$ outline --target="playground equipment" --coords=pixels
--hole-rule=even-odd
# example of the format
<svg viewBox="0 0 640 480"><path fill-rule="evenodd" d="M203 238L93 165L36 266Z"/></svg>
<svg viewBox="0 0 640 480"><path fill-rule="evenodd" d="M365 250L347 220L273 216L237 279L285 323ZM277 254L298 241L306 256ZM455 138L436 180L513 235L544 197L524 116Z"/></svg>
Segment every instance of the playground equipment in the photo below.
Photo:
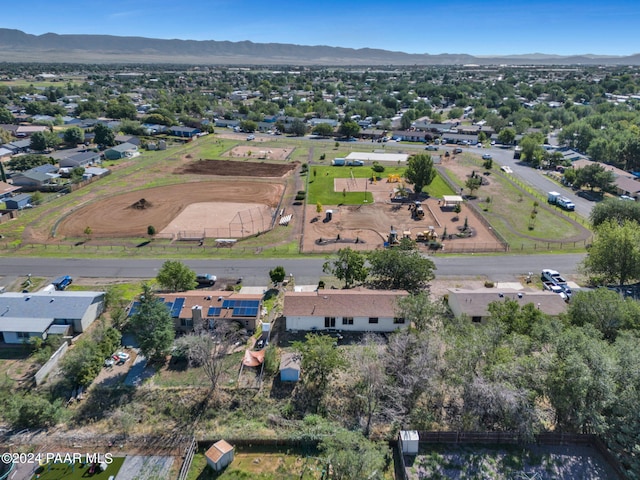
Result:
<svg viewBox="0 0 640 480"><path fill-rule="evenodd" d="M387 178L387 183L399 183L403 180L401 180L401 176L397 174L389 174Z"/></svg>
<svg viewBox="0 0 640 480"><path fill-rule="evenodd" d="M411 231L407 230L405 231L403 231L403 239L411 239Z"/></svg>
<svg viewBox="0 0 640 480"><path fill-rule="evenodd" d="M424 242L435 241L438 239L438 235L435 231L435 229L433 226L429 226L429 230L426 230L422 232L418 232L416 236L416 241L420 241Z"/></svg>
<svg viewBox="0 0 640 480"><path fill-rule="evenodd" d="M410 204L409 206L409 210L412 214L412 218L416 219L417 220L424 218L424 214L425 214L420 201L414 201L416 202Z"/></svg>
<svg viewBox="0 0 640 480"><path fill-rule="evenodd" d="M388 245L390 246L397 245L400 243L398 238L398 234L396 230L395 230L392 225L391 228L390 232L388 236Z"/></svg>

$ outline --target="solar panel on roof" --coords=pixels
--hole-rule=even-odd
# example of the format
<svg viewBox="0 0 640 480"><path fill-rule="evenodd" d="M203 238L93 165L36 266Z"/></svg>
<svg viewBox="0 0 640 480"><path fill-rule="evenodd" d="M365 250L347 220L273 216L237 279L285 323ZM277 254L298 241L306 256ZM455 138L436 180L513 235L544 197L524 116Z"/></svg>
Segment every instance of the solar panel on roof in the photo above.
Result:
<svg viewBox="0 0 640 480"><path fill-rule="evenodd" d="M240 316L247 317L252 317L257 315L259 308L257 307L238 307L233 310L233 312L232 316L236 317Z"/></svg>
<svg viewBox="0 0 640 480"><path fill-rule="evenodd" d="M220 307L209 307L207 314L208 317L215 316L219 316L221 312L222 308Z"/></svg>
<svg viewBox="0 0 640 480"><path fill-rule="evenodd" d="M175 299L173 306L171 310L171 315L174 319L175 318L179 317L180 313L185 302L185 298L184 297L180 297Z"/></svg>
<svg viewBox="0 0 640 480"><path fill-rule="evenodd" d="M129 312L129 316L131 316L135 314L137 312L140 305L140 302L133 302Z"/></svg>
<svg viewBox="0 0 640 480"><path fill-rule="evenodd" d="M223 301L222 308L234 308L236 301L237 300L232 300L226 299L224 300Z"/></svg>

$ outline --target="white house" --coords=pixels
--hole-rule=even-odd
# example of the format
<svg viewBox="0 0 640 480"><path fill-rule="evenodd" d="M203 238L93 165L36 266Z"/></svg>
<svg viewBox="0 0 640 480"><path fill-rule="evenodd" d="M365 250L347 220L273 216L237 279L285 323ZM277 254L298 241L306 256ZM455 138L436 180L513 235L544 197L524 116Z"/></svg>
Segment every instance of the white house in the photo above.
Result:
<svg viewBox="0 0 640 480"><path fill-rule="evenodd" d="M398 298L409 295L406 291L371 290L365 289L349 289L345 290L320 290L313 292L285 292L283 315L286 320L286 330L318 331L330 329L349 331L372 332L390 332L407 326L405 319L397 315L396 303Z"/></svg>
<svg viewBox="0 0 640 480"><path fill-rule="evenodd" d="M207 464L215 471L220 471L232 462L234 458L234 447L224 440L220 440L214 444L204 453L207 460Z"/></svg>
<svg viewBox="0 0 640 480"><path fill-rule="evenodd" d="M41 291L30 293L23 293L9 292L0 294L0 336L5 343L19 344L27 341L32 337L46 338L51 329L58 331L57 326L71 326L74 333L81 333L104 311L104 292L78 291Z"/></svg>

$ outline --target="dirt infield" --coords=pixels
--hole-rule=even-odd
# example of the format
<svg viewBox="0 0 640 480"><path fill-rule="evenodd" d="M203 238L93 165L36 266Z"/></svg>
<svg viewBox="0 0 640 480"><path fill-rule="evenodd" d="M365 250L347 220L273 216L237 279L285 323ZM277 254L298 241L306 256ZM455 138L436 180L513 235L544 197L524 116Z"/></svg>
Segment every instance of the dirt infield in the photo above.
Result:
<svg viewBox="0 0 640 480"><path fill-rule="evenodd" d="M91 230L91 237L119 237L146 236L148 225L154 226L157 232L161 232L191 204L206 203L205 211L200 210L200 216L206 218L208 228L229 229L228 213L231 205L241 210L233 211L234 215L250 208L254 204L261 204L273 208L277 206L285 186L280 184L238 180L230 181L221 181L197 182L145 189L102 199L82 207L65 218L58 226L58 236L75 237L86 237L85 231L88 226ZM202 230L200 221L187 230ZM145 208L133 208L134 203L138 205L145 203Z"/></svg>
<svg viewBox="0 0 640 480"><path fill-rule="evenodd" d="M166 235L171 235L175 238L180 239L209 238L240 238L266 231L270 228L275 209L264 204L254 203L231 203L201 202L187 205L185 209L166 226L160 233Z"/></svg>
<svg viewBox="0 0 640 480"><path fill-rule="evenodd" d="M266 147L258 144L246 145L236 146L223 155L234 158L242 157L240 158L265 159L283 161L287 159L294 149L292 148L286 148Z"/></svg>
<svg viewBox="0 0 640 480"><path fill-rule="evenodd" d="M259 162L249 162L222 160L204 160L200 159L177 168L174 172L176 174L192 174L205 175L228 176L255 177L281 177L289 173L297 167L297 163L285 164L279 164Z"/></svg>

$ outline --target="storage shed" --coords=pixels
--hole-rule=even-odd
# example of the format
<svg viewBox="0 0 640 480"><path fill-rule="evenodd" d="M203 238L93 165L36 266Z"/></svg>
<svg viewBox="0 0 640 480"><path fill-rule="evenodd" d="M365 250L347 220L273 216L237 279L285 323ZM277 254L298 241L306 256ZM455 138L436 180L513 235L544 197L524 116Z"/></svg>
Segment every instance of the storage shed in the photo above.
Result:
<svg viewBox="0 0 640 480"><path fill-rule="evenodd" d="M301 364L300 359L300 355L296 353L284 353L282 356L280 366L280 380L283 382L295 382L299 381L300 377Z"/></svg>
<svg viewBox="0 0 640 480"><path fill-rule="evenodd" d="M31 199L31 195L27 194L20 194L13 197L5 199L6 208L9 210L20 210L24 208L28 205L30 205Z"/></svg>
<svg viewBox="0 0 640 480"><path fill-rule="evenodd" d="M220 440L212 445L205 453L207 463L214 471L219 472L231 463L234 458L234 447L224 440Z"/></svg>
<svg viewBox="0 0 640 480"><path fill-rule="evenodd" d="M400 431L400 435L401 451L403 455L417 455L419 447L419 436L418 432L414 430L410 431L405 431Z"/></svg>

